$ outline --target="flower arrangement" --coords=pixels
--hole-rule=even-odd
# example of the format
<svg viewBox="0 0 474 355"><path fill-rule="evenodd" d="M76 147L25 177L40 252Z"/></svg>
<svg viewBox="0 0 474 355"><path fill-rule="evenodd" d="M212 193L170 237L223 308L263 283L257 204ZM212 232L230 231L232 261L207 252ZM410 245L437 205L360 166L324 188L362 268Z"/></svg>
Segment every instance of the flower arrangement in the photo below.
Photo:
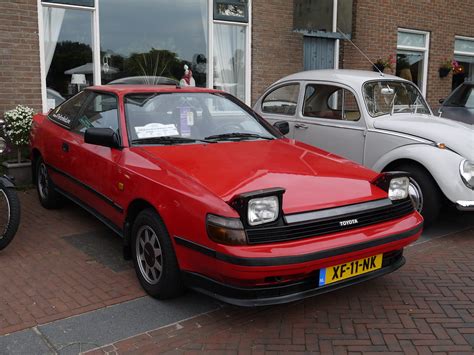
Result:
<svg viewBox="0 0 474 355"><path fill-rule="evenodd" d="M455 60L451 60L445 59L445 60L441 65L439 69L440 77L444 77L448 75L450 71L454 73L454 74L458 74L464 72L464 67L461 65Z"/></svg>
<svg viewBox="0 0 474 355"><path fill-rule="evenodd" d="M378 58L374 64L374 67L381 71L383 72L386 68L393 70L393 67L396 63L395 55L391 54L388 57L384 58Z"/></svg>
<svg viewBox="0 0 474 355"><path fill-rule="evenodd" d="M10 110L4 113L5 125L5 134L11 143L17 147L18 155L18 163L21 163L21 148L26 146L29 142L29 137L33 114L34 114L34 110L26 106L19 105L14 109Z"/></svg>

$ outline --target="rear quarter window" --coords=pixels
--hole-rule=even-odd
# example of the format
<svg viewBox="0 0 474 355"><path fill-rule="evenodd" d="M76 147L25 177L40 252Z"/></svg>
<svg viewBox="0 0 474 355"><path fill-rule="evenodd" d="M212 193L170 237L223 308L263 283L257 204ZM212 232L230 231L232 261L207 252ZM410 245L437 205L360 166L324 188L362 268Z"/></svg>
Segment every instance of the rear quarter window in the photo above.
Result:
<svg viewBox="0 0 474 355"><path fill-rule="evenodd" d="M89 92L83 91L65 102L50 112L48 116L50 120L68 129L71 129L75 119L77 115L85 103L89 95Z"/></svg>

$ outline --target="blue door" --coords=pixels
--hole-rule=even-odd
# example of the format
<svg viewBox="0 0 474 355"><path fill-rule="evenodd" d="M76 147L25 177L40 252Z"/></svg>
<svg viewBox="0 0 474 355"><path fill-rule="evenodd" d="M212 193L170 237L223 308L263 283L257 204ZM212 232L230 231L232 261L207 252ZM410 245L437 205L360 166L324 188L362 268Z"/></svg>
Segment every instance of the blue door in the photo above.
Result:
<svg viewBox="0 0 474 355"><path fill-rule="evenodd" d="M304 70L327 69L334 69L334 55L335 39L327 38L304 36Z"/></svg>

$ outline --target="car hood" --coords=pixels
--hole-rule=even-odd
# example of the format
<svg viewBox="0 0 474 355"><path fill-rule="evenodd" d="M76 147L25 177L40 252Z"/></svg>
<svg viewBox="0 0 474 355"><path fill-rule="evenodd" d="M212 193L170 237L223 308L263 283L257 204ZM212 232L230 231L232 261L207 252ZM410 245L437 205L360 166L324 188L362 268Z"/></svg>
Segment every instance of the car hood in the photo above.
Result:
<svg viewBox="0 0 474 355"><path fill-rule="evenodd" d="M370 183L376 173L348 160L299 142L285 139L277 139L269 141L256 141L224 142L213 144L197 144L132 148L135 152L152 161L162 169L178 170L188 178L195 181L228 203L237 194L268 188L281 187L286 190L283 197L283 208L285 213L313 210L351 204L375 199L386 198L386 193Z"/></svg>
<svg viewBox="0 0 474 355"><path fill-rule="evenodd" d="M453 150L459 154L467 158L474 158L474 131L473 126L459 122L430 115L402 114L396 114L376 118L374 121L374 128L403 133L425 139L435 143L445 143L447 147Z"/></svg>

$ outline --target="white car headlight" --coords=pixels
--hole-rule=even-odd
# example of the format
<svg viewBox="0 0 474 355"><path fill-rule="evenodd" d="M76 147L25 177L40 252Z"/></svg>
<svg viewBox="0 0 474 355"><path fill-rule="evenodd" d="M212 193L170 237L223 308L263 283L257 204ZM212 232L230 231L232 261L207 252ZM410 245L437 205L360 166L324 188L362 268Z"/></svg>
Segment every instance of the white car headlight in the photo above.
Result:
<svg viewBox="0 0 474 355"><path fill-rule="evenodd" d="M6 143L4 139L2 138L0 138L0 154L2 154L6 149Z"/></svg>
<svg viewBox="0 0 474 355"><path fill-rule="evenodd" d="M409 178L407 177L398 177L390 180L389 188L388 192L388 196L390 200L399 200L407 198L409 193Z"/></svg>
<svg viewBox="0 0 474 355"><path fill-rule="evenodd" d="M462 179L467 186L472 189L474 189L474 162L472 162L468 160L463 160L460 165L460 172Z"/></svg>
<svg viewBox="0 0 474 355"><path fill-rule="evenodd" d="M275 221L278 217L279 211L279 200L277 196L269 196L265 197L255 198L248 201L248 221L249 225L254 226Z"/></svg>

